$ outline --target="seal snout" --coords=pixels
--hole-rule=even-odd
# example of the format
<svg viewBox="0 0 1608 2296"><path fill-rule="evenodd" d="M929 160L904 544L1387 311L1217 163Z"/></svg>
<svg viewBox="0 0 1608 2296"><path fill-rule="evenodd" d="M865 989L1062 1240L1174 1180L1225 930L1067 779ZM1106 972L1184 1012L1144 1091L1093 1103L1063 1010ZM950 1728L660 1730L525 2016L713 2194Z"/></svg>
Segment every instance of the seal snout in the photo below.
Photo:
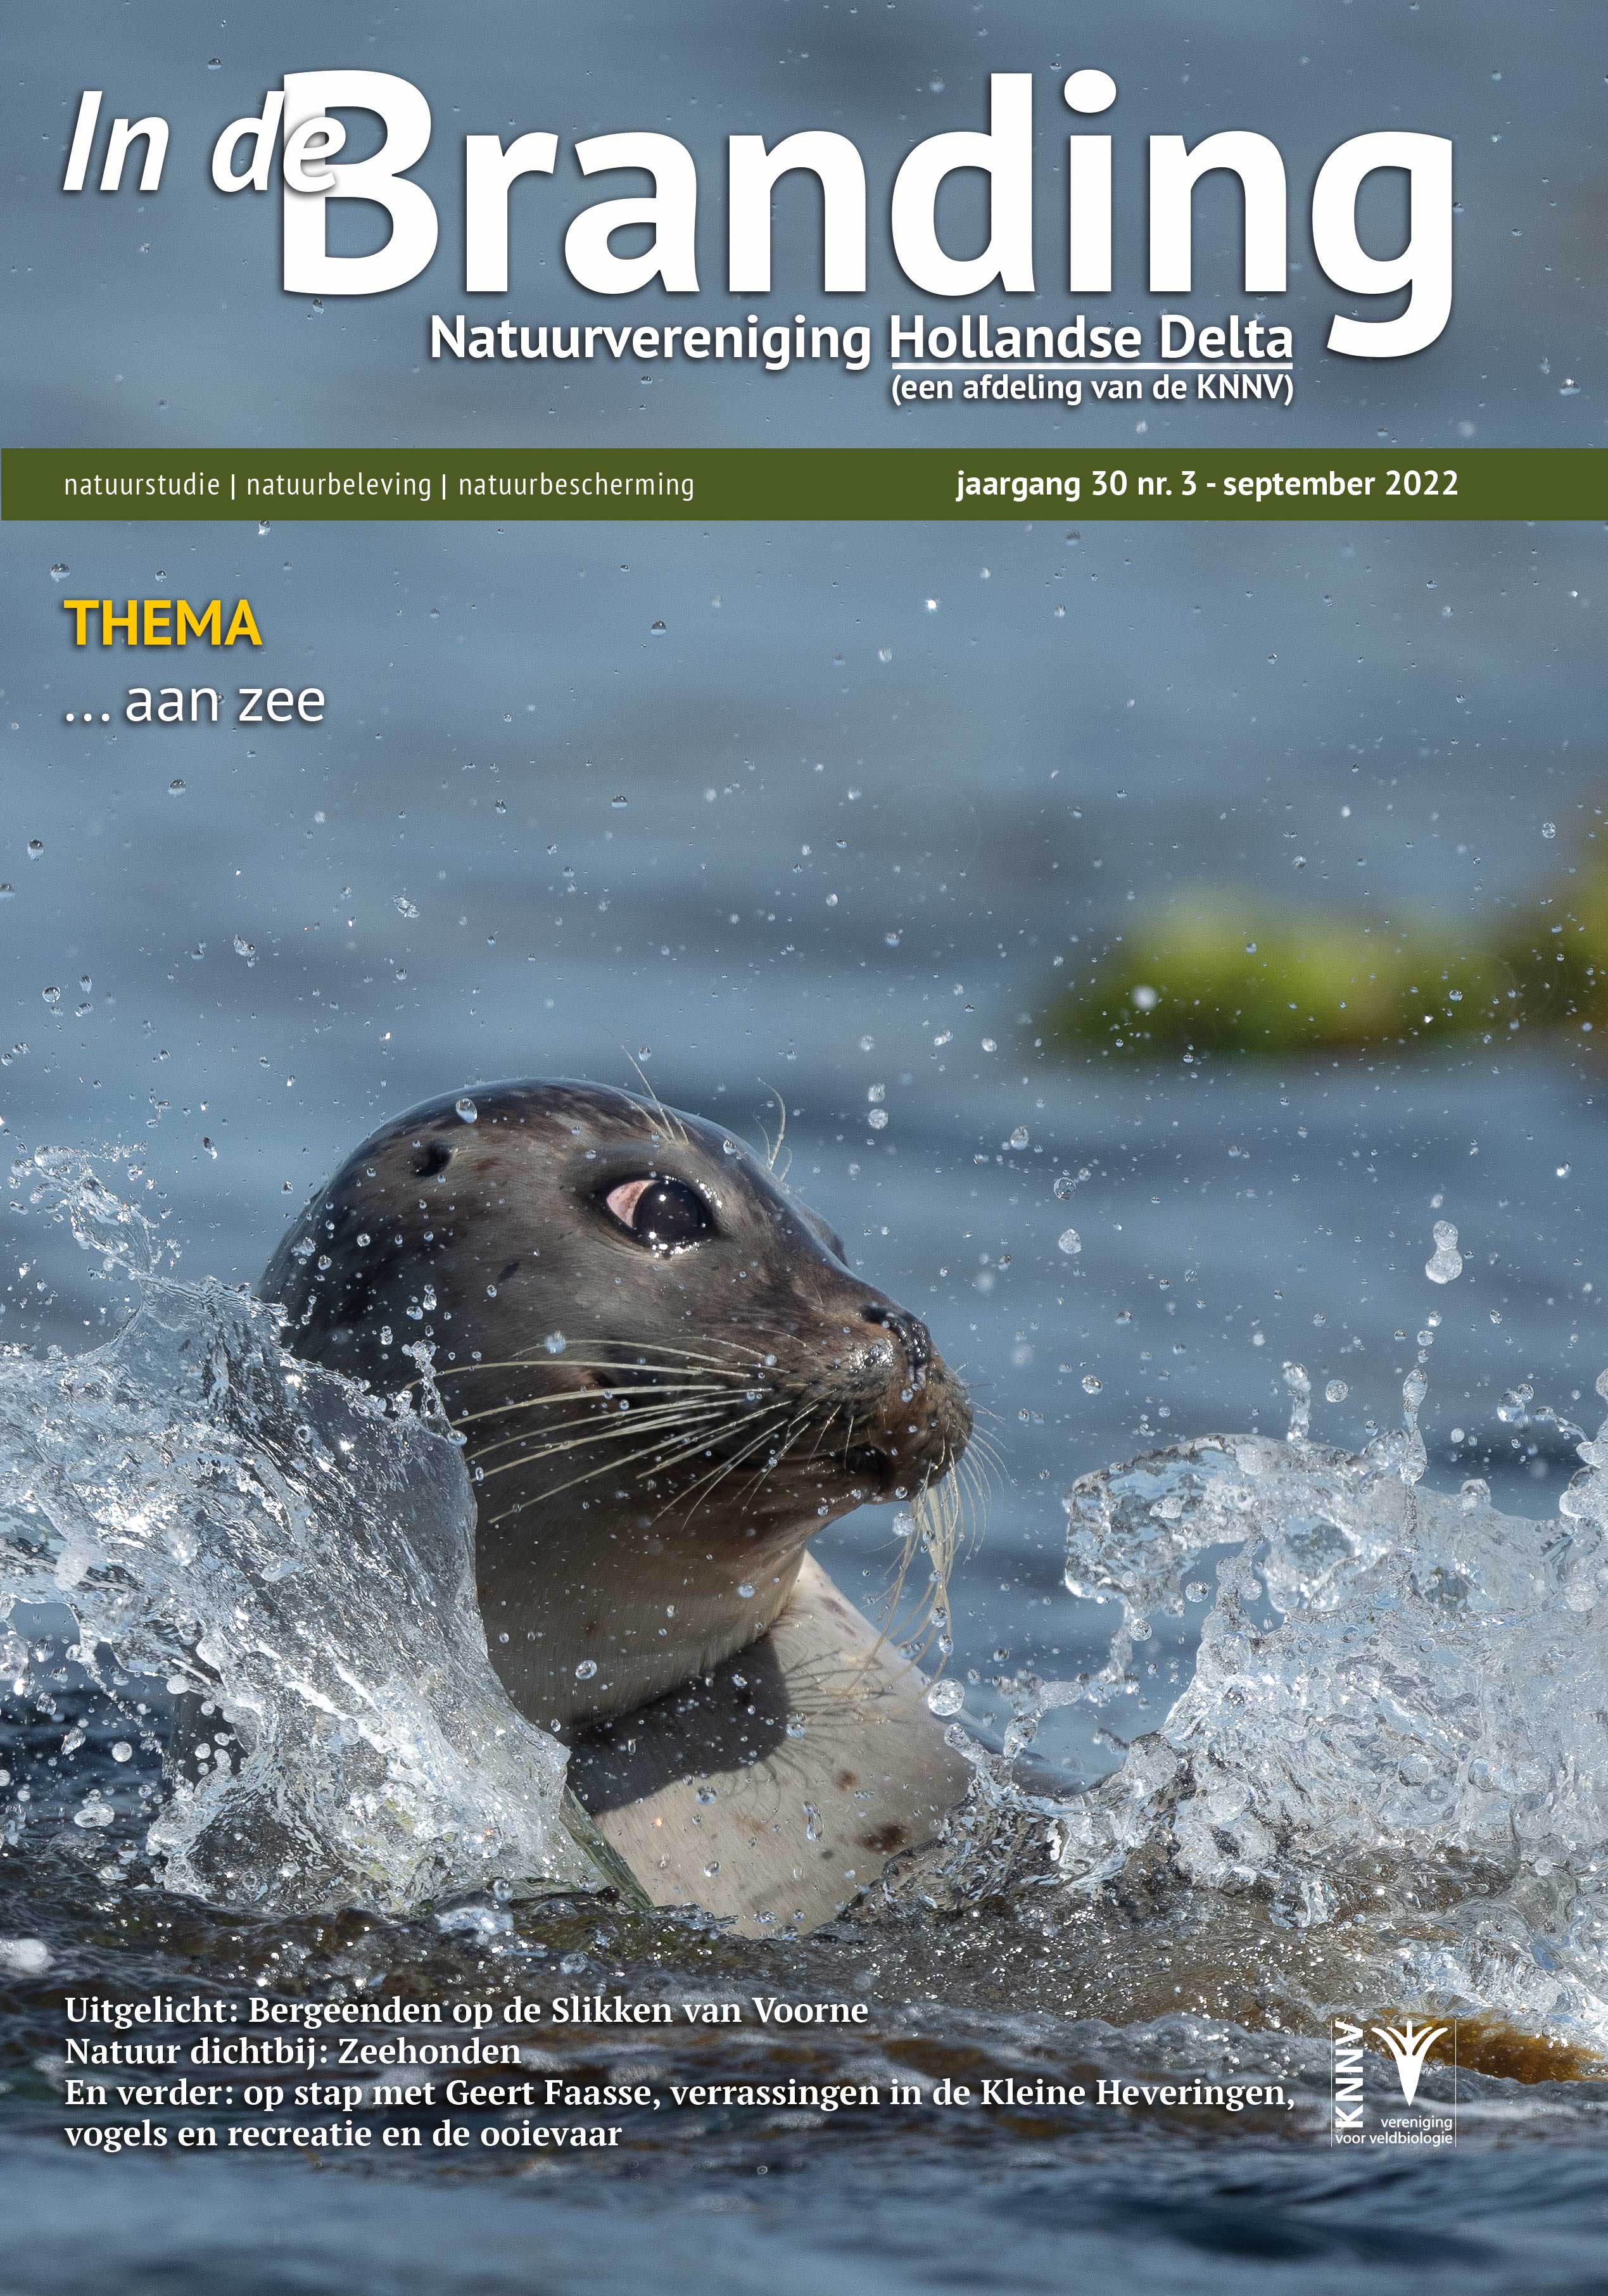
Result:
<svg viewBox="0 0 1608 2296"><path fill-rule="evenodd" d="M865 1349L858 1368L877 1381L856 1414L855 1441L847 1455L846 1466L857 1476L871 1476L896 1494L941 1477L957 1462L972 1433L972 1417L967 1397L935 1346L927 1325L917 1316L879 1299L861 1307L860 1319L884 1334Z"/></svg>

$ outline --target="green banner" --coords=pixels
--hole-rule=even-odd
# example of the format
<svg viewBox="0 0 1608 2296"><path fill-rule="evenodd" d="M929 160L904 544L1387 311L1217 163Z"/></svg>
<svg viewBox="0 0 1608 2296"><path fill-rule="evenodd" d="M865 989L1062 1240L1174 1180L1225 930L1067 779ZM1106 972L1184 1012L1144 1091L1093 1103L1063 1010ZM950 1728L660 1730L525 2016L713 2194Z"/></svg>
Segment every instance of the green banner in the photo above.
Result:
<svg viewBox="0 0 1608 2296"><path fill-rule="evenodd" d="M1608 465L1597 449L1468 448L1434 453L1391 449L1014 449L890 447L628 449L5 449L0 455L0 516L8 521L462 520L907 521L995 520L1074 513L1080 519L1578 521L1608 518Z"/></svg>

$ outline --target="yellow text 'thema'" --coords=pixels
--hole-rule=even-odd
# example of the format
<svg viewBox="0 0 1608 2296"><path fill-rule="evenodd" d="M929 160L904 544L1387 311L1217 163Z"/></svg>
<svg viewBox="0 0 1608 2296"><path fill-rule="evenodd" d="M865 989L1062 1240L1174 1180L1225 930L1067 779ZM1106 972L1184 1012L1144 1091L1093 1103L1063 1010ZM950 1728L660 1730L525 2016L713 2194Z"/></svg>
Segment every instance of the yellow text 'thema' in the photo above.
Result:
<svg viewBox="0 0 1608 2296"><path fill-rule="evenodd" d="M110 648L119 634L129 646L185 646L192 638L216 647L227 647L243 640L258 647L262 642L249 600L239 599L225 632L222 601L215 598L198 609L183 598L128 599L120 613L114 600L62 599L62 609L75 615L75 644L80 648L90 644L90 615L99 611L99 644Z"/></svg>

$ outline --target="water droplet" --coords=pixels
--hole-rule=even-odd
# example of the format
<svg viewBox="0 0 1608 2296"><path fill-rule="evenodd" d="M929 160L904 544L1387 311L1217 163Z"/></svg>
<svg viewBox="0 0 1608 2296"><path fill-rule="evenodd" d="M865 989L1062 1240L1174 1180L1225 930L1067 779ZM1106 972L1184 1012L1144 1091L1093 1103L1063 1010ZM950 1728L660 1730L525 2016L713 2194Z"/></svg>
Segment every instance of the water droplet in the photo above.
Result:
<svg viewBox="0 0 1608 2296"><path fill-rule="evenodd" d="M60 1006L62 993L60 986L48 986L41 991L43 1001L49 1006L53 1007Z"/></svg>
<svg viewBox="0 0 1608 2296"><path fill-rule="evenodd" d="M959 1684L948 1679L933 1682L926 1694L926 1702L931 1711L940 1717L948 1717L959 1713L964 1706L964 1692Z"/></svg>
<svg viewBox="0 0 1608 2296"><path fill-rule="evenodd" d="M64 562L58 562L49 569L52 580L58 583L66 578L70 570Z"/></svg>
<svg viewBox="0 0 1608 2296"><path fill-rule="evenodd" d="M174 778L168 784L168 794L175 796L184 793L186 788L186 783L181 778Z"/></svg>
<svg viewBox="0 0 1608 2296"><path fill-rule="evenodd" d="M35 837L28 841L27 849L28 856L30 860L36 860L43 856L45 849L44 841Z"/></svg>
<svg viewBox="0 0 1608 2296"><path fill-rule="evenodd" d="M736 1593L739 1599L747 1600L753 1598L755 1592L755 1587L751 1583L744 1581L739 1584L736 1588Z"/></svg>
<svg viewBox="0 0 1608 2296"><path fill-rule="evenodd" d="M617 794L611 800L611 809L624 809L628 803L627 798L622 794Z"/></svg>
<svg viewBox="0 0 1608 2296"><path fill-rule="evenodd" d="M455 1113L465 1124L474 1124L478 1119L478 1107L473 1099L468 1095L463 1095L455 1103Z"/></svg>
<svg viewBox="0 0 1608 2296"><path fill-rule="evenodd" d="M871 1129L879 1130L886 1128L890 1120L889 1113L885 1109L876 1108L870 1111L867 1120Z"/></svg>
<svg viewBox="0 0 1608 2296"><path fill-rule="evenodd" d="M991 1054L997 1050L997 1040L989 1037L984 1037L981 1040L981 1049L986 1053Z"/></svg>
<svg viewBox="0 0 1608 2296"><path fill-rule="evenodd" d="M551 1355L560 1355L565 1351L568 1342L562 1332L554 1331L547 1335L544 1341L545 1349Z"/></svg>
<svg viewBox="0 0 1608 2296"><path fill-rule="evenodd" d="M418 909L406 895L399 894L394 898L394 906L400 914L408 919L416 919L420 913Z"/></svg>
<svg viewBox="0 0 1608 2296"><path fill-rule="evenodd" d="M1103 1385L1102 1380L1091 1374L1082 1376L1081 1383L1083 1390L1091 1395L1101 1391Z"/></svg>
<svg viewBox="0 0 1608 2296"><path fill-rule="evenodd" d="M113 1759L119 1764L126 1763L132 1759L134 1749L129 1742L122 1740L114 1742L111 1750Z"/></svg>
<svg viewBox="0 0 1608 2296"><path fill-rule="evenodd" d="M1019 1125L1013 1128L1009 1136L1009 1145L1013 1149L1019 1150L1026 1147L1030 1143L1030 1133L1025 1126Z"/></svg>
<svg viewBox="0 0 1608 2296"><path fill-rule="evenodd" d="M1451 1222L1438 1221L1433 1224L1434 1252L1424 1267L1424 1273L1431 1281L1441 1285L1456 1280L1463 1271L1464 1260L1458 1250L1458 1229Z"/></svg>
<svg viewBox="0 0 1608 2296"><path fill-rule="evenodd" d="M1555 838L1556 832L1555 824L1549 822L1544 822L1541 825L1541 834L1544 840L1551 840Z"/></svg>
<svg viewBox="0 0 1608 2296"><path fill-rule="evenodd" d="M885 664L890 662L893 658L891 648L886 647L878 648L877 657L880 662Z"/></svg>
<svg viewBox="0 0 1608 2296"><path fill-rule="evenodd" d="M1329 1381L1325 1389L1325 1399L1332 1404L1338 1404L1345 1400L1349 1393L1347 1382L1337 1379Z"/></svg>
<svg viewBox="0 0 1608 2296"><path fill-rule="evenodd" d="M1083 1248L1080 1236L1076 1229L1068 1227L1057 1239L1058 1250L1070 1257L1079 1255Z"/></svg>
<svg viewBox="0 0 1608 2296"><path fill-rule="evenodd" d="M575 1677L578 1680L587 1680L595 1677L598 1670L596 1662L589 1659L581 1660L575 1668Z"/></svg>

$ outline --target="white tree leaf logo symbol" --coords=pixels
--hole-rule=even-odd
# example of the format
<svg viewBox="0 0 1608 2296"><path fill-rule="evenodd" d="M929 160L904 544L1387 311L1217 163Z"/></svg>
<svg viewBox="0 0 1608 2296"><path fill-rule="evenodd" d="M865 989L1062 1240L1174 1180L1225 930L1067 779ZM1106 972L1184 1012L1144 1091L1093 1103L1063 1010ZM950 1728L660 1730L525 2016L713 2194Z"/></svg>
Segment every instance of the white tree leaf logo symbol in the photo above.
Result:
<svg viewBox="0 0 1608 2296"><path fill-rule="evenodd" d="M1416 2028L1410 2018L1401 2029L1374 2026L1372 2030L1382 2041L1395 2062L1405 2102L1413 2103L1429 2049L1451 2029L1443 2025Z"/></svg>

